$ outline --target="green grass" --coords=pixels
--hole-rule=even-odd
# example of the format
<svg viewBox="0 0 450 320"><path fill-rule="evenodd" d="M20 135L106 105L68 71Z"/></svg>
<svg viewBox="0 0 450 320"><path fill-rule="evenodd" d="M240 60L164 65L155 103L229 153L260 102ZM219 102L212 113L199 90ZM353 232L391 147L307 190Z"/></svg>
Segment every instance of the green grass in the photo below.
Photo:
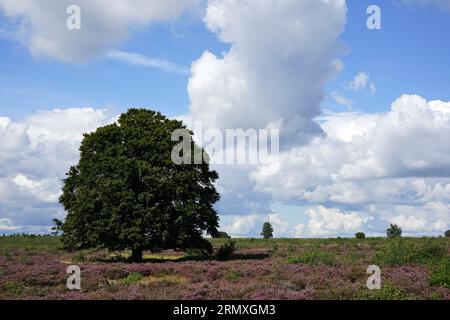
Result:
<svg viewBox="0 0 450 320"><path fill-rule="evenodd" d="M10 281L11 282L6 282L3 287L3 290L7 295L12 296L19 296L23 293L24 289L24 285L20 282L16 282Z"/></svg>
<svg viewBox="0 0 450 320"><path fill-rule="evenodd" d="M375 245L388 239L383 238L367 238L363 241L351 238L335 238L321 239L299 238L283 238L269 239L267 240L259 238L241 238L237 240L238 249L271 249L275 244L280 248L284 248L302 246L334 245L338 244L356 246L363 243L369 246L373 243ZM214 247L219 247L228 241L228 239L211 239L210 241Z"/></svg>
<svg viewBox="0 0 450 320"><path fill-rule="evenodd" d="M414 300L417 298L412 295L406 292L400 288L390 283L387 283L382 286L380 290L364 290L359 292L353 299L360 300Z"/></svg>
<svg viewBox="0 0 450 320"><path fill-rule="evenodd" d="M140 283L138 282L142 281L143 277L140 273L134 272L133 272L129 274L124 278L119 281L121 284L130 285Z"/></svg>
<svg viewBox="0 0 450 320"><path fill-rule="evenodd" d="M2 250L15 249L38 250L42 250L53 251L61 249L61 244L60 237L48 236L22 235L18 236L0 236L0 247Z"/></svg>
<svg viewBox="0 0 450 320"><path fill-rule="evenodd" d="M445 287L450 288L450 259L443 259L439 261L434 263L431 267L431 271L428 280L431 286L438 287Z"/></svg>
<svg viewBox="0 0 450 320"><path fill-rule="evenodd" d="M332 265L336 265L336 260L335 255L329 252L323 251L318 248L312 248L314 249L309 249L302 253L298 255L292 256L288 258L289 263L294 264L299 264L318 265L320 264L332 266Z"/></svg>
<svg viewBox="0 0 450 320"><path fill-rule="evenodd" d="M423 238L412 241L409 239L390 239L385 245L378 248L374 257L374 263L381 265L398 265L411 263L422 264L430 264L445 258L449 259L448 250L448 240L444 238Z"/></svg>
<svg viewBox="0 0 450 320"><path fill-rule="evenodd" d="M86 259L86 255L84 251L79 251L79 253L78 251L72 259L72 262L77 263L82 263L86 262L87 258Z"/></svg>
<svg viewBox="0 0 450 320"><path fill-rule="evenodd" d="M240 273L233 269L228 269L230 270L227 270L225 277L227 280L234 281L239 280L241 276Z"/></svg>

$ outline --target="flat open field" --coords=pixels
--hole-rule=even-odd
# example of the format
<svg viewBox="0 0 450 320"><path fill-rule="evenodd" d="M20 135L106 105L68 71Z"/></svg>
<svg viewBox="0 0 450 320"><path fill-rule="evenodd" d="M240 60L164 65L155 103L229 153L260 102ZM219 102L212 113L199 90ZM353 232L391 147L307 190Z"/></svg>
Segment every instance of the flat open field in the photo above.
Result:
<svg viewBox="0 0 450 320"><path fill-rule="evenodd" d="M443 299L450 300L450 238L410 238L394 239L370 238L362 240L352 239L237 239L237 251L228 261L219 261L214 257L206 257L188 253L168 251L156 254L145 253L145 263L135 264L127 262L128 252L109 252L105 250L93 250L69 253L61 250L59 237L47 237L18 236L14 237L0 237L0 299ZM366 286L367 277L366 268L373 263L381 268L382 290L368 290ZM66 285L67 275L66 268L73 263L81 268L81 290L67 290ZM211 240L216 249L227 240Z"/></svg>

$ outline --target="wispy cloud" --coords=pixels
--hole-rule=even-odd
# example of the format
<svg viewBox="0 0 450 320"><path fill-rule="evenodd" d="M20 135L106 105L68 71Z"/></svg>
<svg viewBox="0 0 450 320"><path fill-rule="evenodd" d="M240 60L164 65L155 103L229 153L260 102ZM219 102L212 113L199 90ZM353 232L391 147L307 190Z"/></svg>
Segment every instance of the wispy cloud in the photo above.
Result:
<svg viewBox="0 0 450 320"><path fill-rule="evenodd" d="M136 53L122 51L116 50L112 50L107 53L107 57L113 59L128 63L130 65L146 67L155 68L163 70L167 72L172 72L187 75L189 74L189 68L187 67L178 65L168 60L151 57Z"/></svg>
<svg viewBox="0 0 450 320"><path fill-rule="evenodd" d="M359 72L354 78L352 81L345 85L345 88L350 90L357 91L361 90L368 89L371 94L375 95L377 91L375 83L372 80L370 83L370 75L365 72Z"/></svg>
<svg viewBox="0 0 450 320"><path fill-rule="evenodd" d="M336 103L340 105L345 106L349 111L352 110L353 105L353 101L350 99L342 95L338 92L337 91L333 91L331 94L331 96Z"/></svg>
<svg viewBox="0 0 450 320"><path fill-rule="evenodd" d="M364 72L359 72L354 78L348 85L348 88L354 90L358 90L366 88L368 82L370 78L368 74Z"/></svg>

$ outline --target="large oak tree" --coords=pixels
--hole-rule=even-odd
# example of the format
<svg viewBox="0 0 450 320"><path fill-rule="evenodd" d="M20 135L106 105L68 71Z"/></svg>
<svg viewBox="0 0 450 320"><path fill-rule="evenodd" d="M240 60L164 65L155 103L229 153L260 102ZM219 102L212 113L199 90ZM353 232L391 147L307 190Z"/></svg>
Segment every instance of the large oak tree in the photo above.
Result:
<svg viewBox="0 0 450 320"><path fill-rule="evenodd" d="M216 172L210 170L207 162L203 161L199 164L175 164L171 158L171 152L178 141L172 141L172 133L177 129L186 129L180 121L171 120L159 113L145 109L131 109L122 115L116 123L99 128L93 133L85 134L80 147L80 158L78 164L70 168L65 180L60 201L68 214L61 226L63 243L66 248L77 249L104 247L113 250L132 249L132 259L136 262L142 261L142 250L159 251L165 249L184 249L193 248L210 251L212 246L203 236L204 234L217 235L218 216L212 205L220 198L213 184L218 177ZM192 141L192 133L188 132L191 146L198 151L199 147Z"/></svg>

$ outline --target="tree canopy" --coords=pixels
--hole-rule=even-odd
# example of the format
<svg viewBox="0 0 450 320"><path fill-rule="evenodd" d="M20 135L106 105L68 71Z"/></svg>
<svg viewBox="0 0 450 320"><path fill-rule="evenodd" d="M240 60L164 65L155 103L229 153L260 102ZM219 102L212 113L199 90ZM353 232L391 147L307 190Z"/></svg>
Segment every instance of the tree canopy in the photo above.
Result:
<svg viewBox="0 0 450 320"><path fill-rule="evenodd" d="M265 222L263 225L262 231L261 234L265 240L266 239L273 238L273 228L270 222Z"/></svg>
<svg viewBox="0 0 450 320"><path fill-rule="evenodd" d="M357 232L355 235L356 238L359 239L365 239L366 237L364 232Z"/></svg>
<svg viewBox="0 0 450 320"><path fill-rule="evenodd" d="M142 260L142 250L159 251L165 249L184 249L193 248L211 252L211 245L203 236L204 234L217 235L218 216L213 206L219 199L219 195L214 186L218 173L210 170L207 162L203 161L199 164L177 164L172 161L170 154L179 141L172 141L172 133L178 129L187 129L180 121L169 119L159 113L146 109L131 109L120 116L116 123L99 128L93 133L85 134L80 147L80 158L78 164L71 167L64 180L63 191L60 201L67 213L66 219L59 228L63 231L62 241L66 248L75 249L102 247L114 250L131 249L134 262ZM199 148L192 139L192 132L188 132L192 148Z"/></svg>
<svg viewBox="0 0 450 320"><path fill-rule="evenodd" d="M389 228L386 230L388 239L389 238L400 238L402 235L402 230L399 226L395 224L391 224Z"/></svg>

